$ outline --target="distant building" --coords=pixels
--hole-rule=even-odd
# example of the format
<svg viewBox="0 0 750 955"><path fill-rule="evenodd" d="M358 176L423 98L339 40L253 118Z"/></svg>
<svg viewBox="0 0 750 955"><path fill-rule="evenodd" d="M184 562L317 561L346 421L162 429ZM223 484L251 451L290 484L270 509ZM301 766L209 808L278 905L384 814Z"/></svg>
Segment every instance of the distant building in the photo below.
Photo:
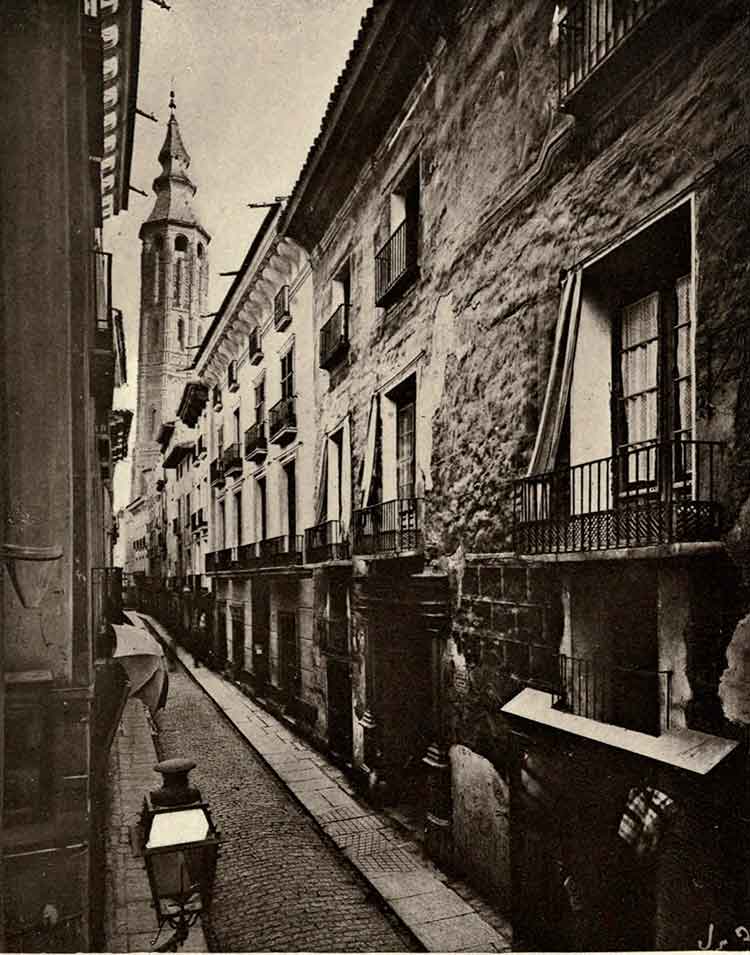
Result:
<svg viewBox="0 0 750 955"><path fill-rule="evenodd" d="M141 227L141 293L136 434L132 466L131 499L153 492L161 467L159 436L161 426L174 420L187 372L207 325L206 315L208 284L208 246L210 238L194 211L192 202L196 189L189 176L190 157L183 143L172 97L166 135L158 157L163 170L153 183L156 199L153 210Z"/></svg>

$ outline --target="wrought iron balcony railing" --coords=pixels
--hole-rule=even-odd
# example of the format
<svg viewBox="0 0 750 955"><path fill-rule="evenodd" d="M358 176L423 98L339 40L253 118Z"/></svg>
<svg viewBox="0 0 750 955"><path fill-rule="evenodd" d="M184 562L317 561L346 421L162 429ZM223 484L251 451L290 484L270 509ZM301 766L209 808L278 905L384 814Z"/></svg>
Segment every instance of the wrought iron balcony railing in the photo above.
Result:
<svg viewBox="0 0 750 955"><path fill-rule="evenodd" d="M579 716L657 736L670 727L672 672L604 665L592 660L559 655L559 686L553 694L553 705Z"/></svg>
<svg viewBox="0 0 750 955"><path fill-rule="evenodd" d="M657 8L664 5L664 0L573 0L559 24L558 67L558 80L559 100L562 105L582 86L589 76L603 64L636 30Z"/></svg>
<svg viewBox="0 0 750 955"><path fill-rule="evenodd" d="M385 307L398 297L403 290L416 275L418 262L417 223L408 217L392 234L375 256L376 305Z"/></svg>
<svg viewBox="0 0 750 955"><path fill-rule="evenodd" d="M280 400L268 412L269 440L281 444L288 443L296 435L297 427L295 400L294 395Z"/></svg>
<svg viewBox="0 0 750 955"><path fill-rule="evenodd" d="M423 544L423 500L416 498L400 498L355 511L353 515L353 552L359 554L399 553L421 551Z"/></svg>
<svg viewBox="0 0 750 955"><path fill-rule="evenodd" d="M259 332L257 327L251 330L248 337L248 358L251 365L257 365L262 361L263 355Z"/></svg>
<svg viewBox="0 0 750 955"><path fill-rule="evenodd" d="M305 530L305 563L321 563L336 560L348 560L350 556L349 542L343 531L341 523L337 521L328 521Z"/></svg>
<svg viewBox="0 0 750 955"><path fill-rule="evenodd" d="M320 334L319 357L319 364L321 368L328 370L336 365L349 348L349 319L350 305L346 303L340 305L321 329Z"/></svg>
<svg viewBox="0 0 750 955"><path fill-rule="evenodd" d="M244 442L245 459L256 462L262 460L267 456L268 444L265 431L265 424L262 420L252 425L245 431Z"/></svg>
<svg viewBox="0 0 750 955"><path fill-rule="evenodd" d="M261 566L283 566L301 564L303 555L303 535L281 535L276 537L261 540L258 544L258 552Z"/></svg>
<svg viewBox="0 0 750 955"><path fill-rule="evenodd" d="M322 615L315 615L315 624L318 636L320 651L326 655L344 658L350 658L348 618L344 617L330 617Z"/></svg>
<svg viewBox="0 0 750 955"><path fill-rule="evenodd" d="M231 476L242 473L243 463L240 444L235 442L224 449L222 457L224 475Z"/></svg>
<svg viewBox="0 0 750 955"><path fill-rule="evenodd" d="M229 547L220 550L214 553L215 570L220 571L232 570L236 560L236 548Z"/></svg>
<svg viewBox="0 0 750 955"><path fill-rule="evenodd" d="M256 568L260 566L260 560L257 543L253 542L238 547L237 558L237 562L238 568L246 570Z"/></svg>
<svg viewBox="0 0 750 955"><path fill-rule="evenodd" d="M679 440L623 449L617 455L518 480L514 487L514 541L517 552L532 554L580 552L678 542L717 540L720 534L721 516L717 487L723 445L716 442Z"/></svg>
<svg viewBox="0 0 750 955"><path fill-rule="evenodd" d="M218 457L211 462L210 469L210 482L212 486L221 487L225 486L225 479L223 462L222 458Z"/></svg>

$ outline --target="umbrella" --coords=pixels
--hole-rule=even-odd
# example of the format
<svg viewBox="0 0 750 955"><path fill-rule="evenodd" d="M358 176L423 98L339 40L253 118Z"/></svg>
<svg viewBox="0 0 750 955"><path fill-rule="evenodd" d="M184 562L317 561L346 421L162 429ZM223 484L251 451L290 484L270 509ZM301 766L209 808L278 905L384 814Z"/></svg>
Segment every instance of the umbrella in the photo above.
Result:
<svg viewBox="0 0 750 955"><path fill-rule="evenodd" d="M131 686L129 697L139 697L148 707L152 715L166 704L168 685L167 669L163 649L159 642L144 629L130 625L113 625L116 638L116 649L114 655L125 669Z"/></svg>

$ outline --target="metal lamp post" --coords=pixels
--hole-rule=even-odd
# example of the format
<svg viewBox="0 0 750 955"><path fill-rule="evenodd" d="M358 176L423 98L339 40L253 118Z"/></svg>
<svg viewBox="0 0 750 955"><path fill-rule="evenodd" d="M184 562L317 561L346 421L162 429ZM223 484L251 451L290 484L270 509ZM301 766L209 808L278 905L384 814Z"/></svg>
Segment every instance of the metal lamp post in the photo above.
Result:
<svg viewBox="0 0 750 955"><path fill-rule="evenodd" d="M196 763L187 759L169 759L153 767L164 777L162 787L145 796L142 819L144 842L143 853L159 929L168 924L174 931L172 938L154 951L176 951L187 939L190 929L201 915L207 913L210 909L220 837L213 823L208 804L203 801L199 790L189 784L188 775Z"/></svg>

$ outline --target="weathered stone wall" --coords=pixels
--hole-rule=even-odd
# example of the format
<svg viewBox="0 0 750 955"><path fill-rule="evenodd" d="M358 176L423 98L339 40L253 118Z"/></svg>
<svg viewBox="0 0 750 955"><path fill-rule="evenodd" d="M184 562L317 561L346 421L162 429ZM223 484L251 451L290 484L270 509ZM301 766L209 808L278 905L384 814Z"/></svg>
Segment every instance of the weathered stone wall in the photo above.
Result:
<svg viewBox="0 0 750 955"><path fill-rule="evenodd" d="M738 4L724 0L711 9L720 20L692 27L663 45L658 63L628 90L614 91L610 111L586 124L556 110L557 49L549 36L556 4L548 0L512 5L479 0L469 5L449 40L435 50L429 72L411 93L378 152L363 167L357 185L313 254L315 328L320 329L332 312L331 281L347 255L351 261L352 301L349 356L333 372L315 371L320 438L347 414L351 417L353 502L358 507L371 395L415 360L419 368L417 440L418 484L426 500L426 557L453 568L455 620L443 662L451 677L446 699L450 737L462 753L456 778L480 780L486 758L503 779L507 733L498 711L520 686L506 650L514 638L558 648L562 630L555 574L478 555L507 552L512 544L512 486L527 468L543 402L560 299L560 274L620 240L679 197L693 195L696 302L696 438L727 441L728 451L720 482L732 547L741 560L750 548L750 466L747 352L736 348L735 324L747 319L750 277L744 258L750 224L747 141L750 76L745 66L750 30ZM375 308L374 256L386 234L386 209L392 187L419 156L421 181L420 272L417 280L389 310ZM688 669L706 629L694 613L685 644ZM478 842L465 839L460 846L467 863L482 867L487 861ZM750 712L738 680L725 687L734 712ZM750 628L744 625L730 650L742 670ZM457 833L468 833L474 807L458 802ZM353 688L359 716L365 691L361 664ZM501 844L500 822L491 842Z"/></svg>

